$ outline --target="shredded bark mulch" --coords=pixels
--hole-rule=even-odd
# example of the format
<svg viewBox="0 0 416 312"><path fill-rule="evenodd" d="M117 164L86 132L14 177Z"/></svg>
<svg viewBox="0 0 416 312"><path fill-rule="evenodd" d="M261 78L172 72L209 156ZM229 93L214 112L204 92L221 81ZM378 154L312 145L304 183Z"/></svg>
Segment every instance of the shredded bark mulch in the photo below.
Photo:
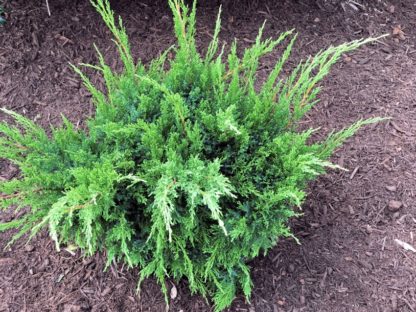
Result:
<svg viewBox="0 0 416 312"><path fill-rule="evenodd" d="M265 35L276 37L282 31L295 28L299 34L294 56L287 69L301 59L331 45L359 38L390 33L388 37L344 57L325 81L319 103L303 122L302 127L321 127L317 139L358 119L373 116L390 116L390 121L366 127L333 156L333 161L350 171L331 171L310 185L308 199L303 208L304 215L290 224L301 245L292 240L281 240L269 255L254 260L251 264L254 281L253 295L250 304L240 294L229 311L268 312L297 311L416 311L416 254L400 245L400 241L415 246L416 220L415 201L416 179L416 6L414 0L345 1L339 4L302 0L224 2L221 40L230 44L236 37L243 48L251 43L264 19L268 20ZM100 18L87 1L50 0L50 17L44 1L12 0L6 3L6 24L0 27L0 105L28 116L46 128L61 123L61 113L81 127L94 110L88 94L67 64L94 63L96 59L93 43L97 44L113 68L120 67L110 35ZM144 282L140 294L136 293L138 271L114 264L104 273L104 255L85 258L78 252L63 249L58 253L45 231L26 245L24 240L4 250L12 232L0 233L0 311L165 311L165 302L159 286L152 278ZM171 16L165 1L114 1L114 10L122 15L137 57L145 63L174 43ZM185 281L167 286L176 288L177 296L170 302L170 311L213 311L212 305L204 299L189 292ZM201 2L198 13L198 41L202 51L211 37L218 8L217 1ZM18 175L18 170L3 160L0 164L0 179L9 179ZM280 52L264 58L261 66L260 77L272 68ZM0 212L0 222L9 221L17 217L12 211ZM101 83L100 78L93 76L93 82Z"/></svg>

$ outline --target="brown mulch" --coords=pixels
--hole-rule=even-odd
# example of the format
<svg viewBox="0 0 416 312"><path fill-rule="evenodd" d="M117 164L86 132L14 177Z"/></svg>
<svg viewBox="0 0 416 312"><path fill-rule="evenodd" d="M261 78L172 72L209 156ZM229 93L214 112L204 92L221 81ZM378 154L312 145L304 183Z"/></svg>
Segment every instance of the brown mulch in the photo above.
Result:
<svg viewBox="0 0 416 312"><path fill-rule="evenodd" d="M416 200L416 6L414 0L354 1L356 9L341 4L331 14L313 0L258 1L248 4L224 3L222 39L230 44L235 36L243 46L250 44L263 20L267 18L266 35L275 37L282 31L294 28L300 33L292 63L330 45L358 38L390 33L394 35L344 57L324 82L320 102L304 121L303 127L320 127L322 134L345 126L358 119L373 116L391 116L392 120L365 128L333 156L333 161L350 171L332 171L311 184L303 216L292 222L293 231L300 240L300 246L292 240L281 240L268 256L256 258L251 264L255 287L250 304L240 294L229 311L416 311L416 254L399 246L395 238L416 246ZM29 116L45 127L60 123L61 113L80 126L93 111L89 96L67 64L96 62L96 56L92 44L96 43L113 67L118 68L110 35L87 1L49 0L52 16L48 16L44 1L12 0L6 3L7 23L0 30L0 105ZM65 250L57 252L45 231L28 244L23 241L3 250L12 233L0 233L0 311L165 311L164 299L156 282L150 278L143 284L140 296L136 293L137 271L114 265L104 272L104 255L86 258ZM114 0L114 9L123 16L136 55L146 64L163 49L173 44L171 16L165 2ZM185 281L168 287L176 287L178 294L169 307L171 311L212 311L212 306L201 297L190 294ZM198 11L198 41L202 50L211 36L218 7L206 0ZM3 161L0 165L0 179L16 177L17 170ZM278 56L278 52L262 60L260 75L270 69ZM9 211L0 213L0 222L17 217ZM100 84L98 76L92 80Z"/></svg>

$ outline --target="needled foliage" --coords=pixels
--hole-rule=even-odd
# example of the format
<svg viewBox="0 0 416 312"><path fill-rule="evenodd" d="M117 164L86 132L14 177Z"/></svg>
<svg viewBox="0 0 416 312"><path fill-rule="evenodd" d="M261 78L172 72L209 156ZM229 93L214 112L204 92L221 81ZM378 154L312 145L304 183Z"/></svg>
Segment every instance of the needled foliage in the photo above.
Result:
<svg viewBox="0 0 416 312"><path fill-rule="evenodd" d="M57 247L67 244L77 245L89 256L99 251L106 251L109 266L114 260L140 267L140 279L155 275L166 295L166 278L186 279L191 290L213 299L217 312L230 305L237 292L241 291L249 298L252 286L248 261L272 248L280 237L292 236L287 224L304 200L306 183L334 166L327 160L333 151L362 126L381 119L361 120L315 144L307 143L313 131L297 132L297 122L317 103L318 85L343 53L357 48L369 40L356 41L327 49L301 63L284 80L280 74L289 56L296 37L289 30L276 39L262 39L262 26L254 44L240 55L235 41L226 56L218 41L221 19L217 20L213 38L204 56L198 53L195 42L195 2L191 9L178 0L170 0L177 45L164 52L148 66L133 60L127 35L121 21L115 18L107 0L93 0L93 4L112 33L124 68L123 73L116 73L107 65L98 49L99 65L88 65L101 73L107 83L105 92L98 90L81 70L74 66L93 98L96 108L96 115L89 119L86 130L80 130L64 118L62 126L52 129L50 135L27 118L5 109L2 111L15 119L16 126L0 122L0 157L8 159L20 168L21 178L0 182L1 205L4 209L13 205L15 210L30 207L26 214L18 219L0 225L0 230L18 228L12 242L29 232L30 238L46 226ZM260 59L280 44L285 44L286 48L264 82L255 82Z"/></svg>
<svg viewBox="0 0 416 312"><path fill-rule="evenodd" d="M4 2L0 1L0 25L1 25L5 24L6 21L4 17L3 16L4 12L4 8L3 3Z"/></svg>

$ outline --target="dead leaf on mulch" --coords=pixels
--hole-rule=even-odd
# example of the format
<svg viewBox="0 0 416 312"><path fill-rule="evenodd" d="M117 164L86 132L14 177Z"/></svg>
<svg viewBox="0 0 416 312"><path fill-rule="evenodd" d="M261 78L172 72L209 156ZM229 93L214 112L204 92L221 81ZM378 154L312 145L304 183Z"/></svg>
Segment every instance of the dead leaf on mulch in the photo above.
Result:
<svg viewBox="0 0 416 312"><path fill-rule="evenodd" d="M398 26L393 27L392 33L393 37L397 38L401 40L405 40L406 39L404 35L405 34L402 29L401 25L396 25Z"/></svg>
<svg viewBox="0 0 416 312"><path fill-rule="evenodd" d="M171 291L170 292L170 296L173 301L177 296L178 292L177 294L177 289L175 285L172 285Z"/></svg>

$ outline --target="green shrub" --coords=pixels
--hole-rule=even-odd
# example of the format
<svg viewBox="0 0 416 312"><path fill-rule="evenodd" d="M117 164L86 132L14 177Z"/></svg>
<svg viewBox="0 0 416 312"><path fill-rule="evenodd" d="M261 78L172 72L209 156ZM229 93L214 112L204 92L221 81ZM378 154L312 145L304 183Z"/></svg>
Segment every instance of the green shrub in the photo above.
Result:
<svg viewBox="0 0 416 312"><path fill-rule="evenodd" d="M230 305L239 288L249 298L252 286L248 261L273 247L279 237L292 235L287 225L288 219L298 215L308 181L323 173L327 167L336 167L327 161L333 151L364 124L376 122L381 119L361 120L340 132L332 133L325 141L313 144L307 142L313 131L298 132L295 125L317 101L318 85L343 52L355 49L369 40L356 41L323 51L298 65L286 79L280 79L280 72L289 56L296 37L292 32L285 32L276 40L262 40L262 27L254 44L239 57L234 42L227 56L217 40L221 22L218 17L214 36L204 57L198 54L195 42L195 3L191 10L178 0L169 0L174 18L174 27L178 44L163 53L148 66L133 61L127 36L120 20L116 21L107 0L95 0L93 4L113 34L124 68L122 74L116 74L105 62L98 49L99 66L86 65L102 73L106 83L105 94L95 88L87 77L77 68L96 105L96 115L88 121L87 130L77 130L65 117L61 127L51 129L51 135L24 117L8 110L2 111L15 118L17 126L0 123L0 157L10 160L21 169L21 178L0 183L2 209L15 205L15 211L30 206L29 211L19 219L0 225L0 230L19 228L12 242L29 232L31 237L46 226L56 245L74 244L90 255L98 251L106 251L109 266L114 259L142 269L140 279L155 275L166 295L165 278L187 279L190 290L212 298L218 311ZM284 41L288 41L287 47L266 80L261 84L255 81L259 59Z"/></svg>

